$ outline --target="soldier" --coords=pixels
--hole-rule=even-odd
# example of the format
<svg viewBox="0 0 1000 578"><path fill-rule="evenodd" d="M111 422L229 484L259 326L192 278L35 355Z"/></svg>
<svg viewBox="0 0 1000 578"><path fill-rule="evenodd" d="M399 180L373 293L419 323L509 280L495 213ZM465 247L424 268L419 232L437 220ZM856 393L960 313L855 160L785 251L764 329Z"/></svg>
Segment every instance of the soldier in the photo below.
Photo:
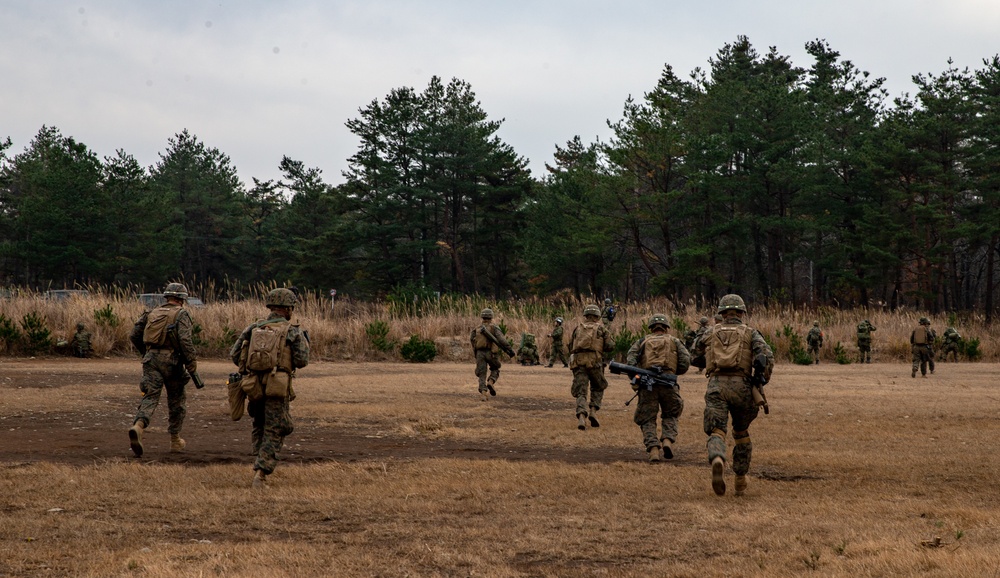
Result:
<svg viewBox="0 0 1000 578"><path fill-rule="evenodd" d="M745 492L752 453L752 445L748 429L760 410L754 399L750 378L754 376L754 365L759 367L761 383L769 380L774 361L773 353L759 331L744 324L742 319L747 313L743 299L738 295L730 294L720 298L719 310L724 322L713 327L696 344L693 354L698 365L704 365L709 382L705 396L704 430L707 435L708 460L711 465L713 491L718 495L724 495L726 487L724 477L726 449L726 430L729 416L732 415L734 445L732 456L732 468L735 475L735 493L738 497Z"/></svg>
<svg viewBox="0 0 1000 578"><path fill-rule="evenodd" d="M295 370L308 364L310 351L307 334L295 323L289 323L298 299L290 289L278 288L270 291L266 297L266 307L271 311L267 318L256 321L243 330L231 348L230 357L243 376L243 389L248 392L247 412L252 418L252 445L256 458L253 465L254 475L251 486L257 489L265 487L267 476L273 472L278 460L277 453L282 447L284 438L292 433L294 429L288 406L295 397L293 386ZM273 335L268 349L257 345L269 341L257 335ZM269 360L262 363L268 368L261 369L255 360L266 356ZM264 352L271 352L268 356L260 355Z"/></svg>
<svg viewBox="0 0 1000 578"><path fill-rule="evenodd" d="M616 315L617 311L613 306L611 298L605 298L604 302L604 306L600 313L601 320L605 327L609 327Z"/></svg>
<svg viewBox="0 0 1000 578"><path fill-rule="evenodd" d="M676 442L678 431L677 425L684 406L676 381L672 386L658 384L642 387L635 381L631 387L638 392L638 401L633 420L640 427L649 462L658 462L662 459L673 459L672 445ZM684 344L678 339L668 334L669 325L664 314L653 314L648 323L651 334L637 340L630 348L626 356L626 364L647 369L657 367L664 373L679 375L684 374L690 366L690 354ZM661 434L657 435L656 416L661 412Z"/></svg>
<svg viewBox="0 0 1000 578"><path fill-rule="evenodd" d="M540 365L539 355L534 335L530 333L523 333L517 353L520 360L521 365Z"/></svg>
<svg viewBox="0 0 1000 578"><path fill-rule="evenodd" d="M557 357L563 363L563 367L568 367L568 360L565 352L563 348L563 340L564 330L563 325L563 317L556 317L555 321L555 325L549 336L552 342L549 360L547 367L552 368Z"/></svg>
<svg viewBox="0 0 1000 578"><path fill-rule="evenodd" d="M819 351L823 344L823 333L820 328L818 321L814 321L813 327L810 330L807 335L808 353L813 357L815 365L819 363Z"/></svg>
<svg viewBox="0 0 1000 578"><path fill-rule="evenodd" d="M871 363L871 352L872 332L877 330L867 319L857 326L857 343L860 356L859 363Z"/></svg>
<svg viewBox="0 0 1000 578"><path fill-rule="evenodd" d="M704 316L699 319L699 327L695 330L689 330L685 335L684 345L689 351L694 345L695 340L702 335L708 330L708 325L709 319Z"/></svg>
<svg viewBox="0 0 1000 578"><path fill-rule="evenodd" d="M934 331L930 328L930 320L926 317L921 317L916 328L911 333L910 339L912 356L912 365L911 378L915 378L918 368L925 379L926 377L928 366L932 375L934 371L933 348Z"/></svg>
<svg viewBox="0 0 1000 578"><path fill-rule="evenodd" d="M496 396L495 384L498 378L501 365L499 354L501 348L508 352L512 349L500 328L493 324L493 311L489 308L484 308L481 313L482 324L471 332L470 339L475 354L476 364L475 374L479 381L479 392L483 400L487 400L487 390L490 396ZM487 380L487 368L489 368L489 376ZM493 336L491 340L487 335Z"/></svg>
<svg viewBox="0 0 1000 578"><path fill-rule="evenodd" d="M599 321L601 312L596 304L588 304L584 310L585 321L574 328L569 342L570 358L570 366L573 372L573 379L571 393L576 399L576 415L578 419L578 429L585 430L588 417L591 427L600 427L595 413L600 409L604 391L609 385L604 375L604 354L613 350L614 344L606 327ZM590 397L589 404L587 394L588 384L590 388Z"/></svg>
<svg viewBox="0 0 1000 578"><path fill-rule="evenodd" d="M185 386L192 378L199 389L204 385L197 373L197 362L192 337L193 321L185 305L188 291L182 283L169 283L163 293L167 303L142 314L131 331L130 340L142 356L143 373L140 388L143 395L132 426L128 431L131 449L137 458L143 455L142 437L158 404L162 390L166 389L168 404L168 431L171 437L170 452L180 452L187 445L180 435L186 413L186 401Z"/></svg>
<svg viewBox="0 0 1000 578"><path fill-rule="evenodd" d="M957 362L959 350L959 346L961 341L961 336L954 327L948 327L943 334L943 360L947 361L949 353L951 353L953 361Z"/></svg>
<svg viewBox="0 0 1000 578"><path fill-rule="evenodd" d="M81 358L89 358L93 351L91 342L92 338L92 334L88 331L86 331L84 323L78 323L76 327L76 332L71 340L70 345L75 356Z"/></svg>

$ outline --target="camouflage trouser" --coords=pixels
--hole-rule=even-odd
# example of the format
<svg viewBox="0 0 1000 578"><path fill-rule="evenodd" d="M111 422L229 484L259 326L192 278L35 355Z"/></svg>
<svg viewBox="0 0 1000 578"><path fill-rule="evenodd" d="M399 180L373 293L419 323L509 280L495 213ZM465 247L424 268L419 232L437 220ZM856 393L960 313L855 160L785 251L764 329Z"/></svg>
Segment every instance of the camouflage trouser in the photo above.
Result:
<svg viewBox="0 0 1000 578"><path fill-rule="evenodd" d="M143 372L140 388L143 394L133 423L142 422L144 426L148 426L159 402L162 391L166 389L168 405L168 432L173 435L180 433L186 413L186 401L185 386L190 379L183 366L177 362L175 354L162 350L148 351L143 359Z"/></svg>
<svg viewBox="0 0 1000 578"><path fill-rule="evenodd" d="M734 445L732 459L732 469L736 475L744 475L749 471L752 453L752 445L748 430L749 426L758 414L758 407L754 401L751 388L741 376L712 376L709 381L705 396L704 431L709 437L707 443L709 463L716 457L726 458L726 435L728 419L732 414Z"/></svg>
<svg viewBox="0 0 1000 578"><path fill-rule="evenodd" d="M576 398L576 415L589 416L588 408L595 412L600 409L603 397L604 391L608 386L604 373L602 364L591 367L580 366L573 368L573 380L571 388L571 395ZM588 384L590 391L590 398L588 404Z"/></svg>
<svg viewBox="0 0 1000 578"><path fill-rule="evenodd" d="M488 349L476 350L476 365L475 374L478 378L479 382L479 392L483 392L487 391L487 367L489 370L489 381L494 384L499 376L499 371L501 367L501 363L497 354L493 353Z"/></svg>
<svg viewBox="0 0 1000 578"><path fill-rule="evenodd" d="M668 439L672 443L676 441L678 433L678 419L683 412L684 404L679 392L679 388L659 385L654 385L651 392L642 386L638 392L638 402L634 416L634 421L641 429L643 436L643 442L646 450L656 447L661 447L662 439ZM662 433L658 436L656 422L657 414L662 411L661 428Z"/></svg>
<svg viewBox="0 0 1000 578"><path fill-rule="evenodd" d="M860 355L860 362L864 363L866 360L870 362L871 358L871 340L862 340L858 339L858 347Z"/></svg>
<svg viewBox="0 0 1000 578"><path fill-rule="evenodd" d="M812 357L814 361L819 361L819 351L820 347L819 344L808 344L808 354Z"/></svg>
<svg viewBox="0 0 1000 578"><path fill-rule="evenodd" d="M932 374L934 371L934 359L932 347L925 345L911 345L912 357L912 373L915 374L919 370L922 375L926 375L928 366Z"/></svg>
<svg viewBox="0 0 1000 578"><path fill-rule="evenodd" d="M539 354L537 348L533 347L523 347L518 353L519 360L523 364L531 364L535 365L539 364Z"/></svg>
<svg viewBox="0 0 1000 578"><path fill-rule="evenodd" d="M258 452L253 468L268 474L272 473L278 461L277 453L281 450L284 438L292 433L294 428L289 412L289 398L277 398L265 397L256 401L248 402L247 413L253 418L252 440L254 449Z"/></svg>
<svg viewBox="0 0 1000 578"><path fill-rule="evenodd" d="M563 345L562 340L558 342L553 342L549 358L548 365L553 365L558 358L564 365L568 365L568 358Z"/></svg>
<svg viewBox="0 0 1000 578"><path fill-rule="evenodd" d="M943 354L942 359L947 362L948 358L948 354L951 353L953 361L957 362L959 352L959 348L957 343L946 343L943 348Z"/></svg>

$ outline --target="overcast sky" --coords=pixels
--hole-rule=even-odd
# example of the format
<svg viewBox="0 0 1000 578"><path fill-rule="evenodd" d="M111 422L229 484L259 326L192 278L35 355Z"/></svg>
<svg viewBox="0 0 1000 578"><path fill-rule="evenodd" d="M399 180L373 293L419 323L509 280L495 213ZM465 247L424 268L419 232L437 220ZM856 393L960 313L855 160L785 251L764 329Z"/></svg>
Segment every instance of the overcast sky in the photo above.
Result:
<svg viewBox="0 0 1000 578"><path fill-rule="evenodd" d="M886 79L891 96L912 91L911 75L944 72L950 57L958 67L981 68L983 60L1000 52L1000 0L843 0L828 3L809 0L504 1L264 0L189 1L185 0L1 0L0 9L0 139L12 138L8 157L22 153L43 125L53 126L105 157L122 148L146 167L155 164L170 138L185 129L229 156L244 182L280 177L278 166L283 154L322 170L325 181L337 184L358 142L343 124L371 101L384 98L393 88L408 86L422 92L432 76L468 81L490 118L504 121L498 135L529 161L533 174L540 177L555 148L578 134L587 142L608 139L607 120L618 120L628 95L640 96L653 87L667 63L682 77L707 63L723 45L745 34L760 54L772 46L803 68L812 65L802 46L811 39L823 39L859 68Z"/></svg>

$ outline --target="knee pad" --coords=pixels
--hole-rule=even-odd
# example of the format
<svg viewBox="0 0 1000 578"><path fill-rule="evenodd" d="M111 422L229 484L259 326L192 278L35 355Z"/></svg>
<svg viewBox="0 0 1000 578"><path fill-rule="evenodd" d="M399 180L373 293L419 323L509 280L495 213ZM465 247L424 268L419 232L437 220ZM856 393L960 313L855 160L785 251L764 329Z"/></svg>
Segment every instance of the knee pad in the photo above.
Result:
<svg viewBox="0 0 1000 578"><path fill-rule="evenodd" d="M733 434L735 444L747 444L751 443L750 435L748 429L743 431L734 431Z"/></svg>

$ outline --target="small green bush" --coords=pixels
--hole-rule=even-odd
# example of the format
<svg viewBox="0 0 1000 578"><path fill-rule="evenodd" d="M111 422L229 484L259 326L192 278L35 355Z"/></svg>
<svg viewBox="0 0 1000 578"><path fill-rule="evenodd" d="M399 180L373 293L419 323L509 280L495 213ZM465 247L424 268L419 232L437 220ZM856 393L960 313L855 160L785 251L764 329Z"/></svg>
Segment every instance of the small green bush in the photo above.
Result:
<svg viewBox="0 0 1000 578"><path fill-rule="evenodd" d="M633 332L623 325L617 334L612 335L614 343L614 348L611 354L613 359L623 362L628 351L634 342L648 333L648 329L644 323L641 330L637 332Z"/></svg>
<svg viewBox="0 0 1000 578"><path fill-rule="evenodd" d="M400 355L407 361L417 363L426 363L432 361L435 357L437 353L436 346L432 340L424 340L416 335L411 335L410 339L400 347Z"/></svg>
<svg viewBox="0 0 1000 578"><path fill-rule="evenodd" d="M783 330L784 335L789 339L789 358L793 363L801 365L809 365L813 364L813 359L808 353L804 346L801 338L794 330L791 326L785 325Z"/></svg>
<svg viewBox="0 0 1000 578"><path fill-rule="evenodd" d="M835 360L838 364L845 365L850 364L851 360L846 349L841 342L837 342L837 343L833 350L835 358Z"/></svg>
<svg viewBox="0 0 1000 578"><path fill-rule="evenodd" d="M30 312L22 318L21 324L23 331L23 341L26 353L35 354L43 351L47 351L52 345L51 332L46 326L46 319L41 315L35 312Z"/></svg>
<svg viewBox="0 0 1000 578"><path fill-rule="evenodd" d="M388 323L382 320L375 320L365 325L365 332L372 346L379 351L386 353L390 352L395 349L397 342L388 338L390 327Z"/></svg>
<svg viewBox="0 0 1000 578"><path fill-rule="evenodd" d="M959 340L959 351L971 361L977 361L982 357L982 353L979 348L980 344L980 340L977 338L969 338Z"/></svg>
<svg viewBox="0 0 1000 578"><path fill-rule="evenodd" d="M114 311L111 304L107 304L104 308L98 309L94 311L94 319L96 324L101 327L107 327L112 328L116 327L120 324L121 320Z"/></svg>
<svg viewBox="0 0 1000 578"><path fill-rule="evenodd" d="M0 341L6 351L9 351L17 345L22 339L22 333L15 323L5 315L0 314Z"/></svg>

